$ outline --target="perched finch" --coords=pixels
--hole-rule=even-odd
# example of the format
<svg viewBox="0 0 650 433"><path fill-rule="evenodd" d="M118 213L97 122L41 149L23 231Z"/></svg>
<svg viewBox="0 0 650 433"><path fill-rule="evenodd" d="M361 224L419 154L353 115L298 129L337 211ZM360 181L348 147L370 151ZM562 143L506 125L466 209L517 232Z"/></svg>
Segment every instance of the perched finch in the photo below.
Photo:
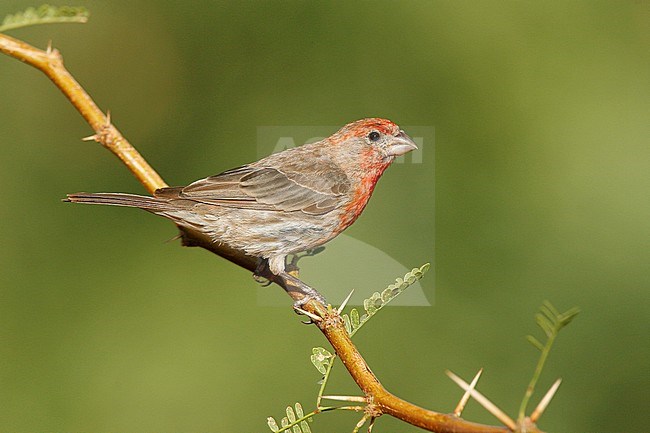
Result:
<svg viewBox="0 0 650 433"><path fill-rule="evenodd" d="M379 118L367 118L348 124L326 139L273 154L258 161L199 180L184 187L170 187L156 190L153 197L119 193L71 194L67 196L70 202L136 207L170 219L180 227L185 227L205 233L216 243L222 243L256 257L267 260L270 271L276 275L285 275L285 260L287 255L302 252L320 246L338 235L357 219L365 207L381 175L395 158L417 148L413 140L391 121ZM315 293L305 290L307 297L312 297Z"/></svg>

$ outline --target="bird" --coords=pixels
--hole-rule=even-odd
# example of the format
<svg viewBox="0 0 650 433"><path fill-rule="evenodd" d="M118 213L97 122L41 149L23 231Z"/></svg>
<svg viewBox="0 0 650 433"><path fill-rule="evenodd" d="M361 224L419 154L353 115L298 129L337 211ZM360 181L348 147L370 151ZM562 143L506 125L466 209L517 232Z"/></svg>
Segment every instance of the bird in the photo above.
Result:
<svg viewBox="0 0 650 433"><path fill-rule="evenodd" d="M273 275L287 276L286 259L288 255L311 250L331 240L356 221L366 206L380 177L397 157L417 149L416 143L394 122L382 118L365 118L345 125L325 139L272 154L257 161L198 180L183 187L166 187L158 189L150 196L121 193L82 193L68 194L66 201L76 203L99 204L139 208L172 220L177 226L198 231L216 243L227 245L259 259L258 270L267 265ZM325 304L323 296L306 284L299 289L305 296L293 306L298 306L314 297Z"/></svg>

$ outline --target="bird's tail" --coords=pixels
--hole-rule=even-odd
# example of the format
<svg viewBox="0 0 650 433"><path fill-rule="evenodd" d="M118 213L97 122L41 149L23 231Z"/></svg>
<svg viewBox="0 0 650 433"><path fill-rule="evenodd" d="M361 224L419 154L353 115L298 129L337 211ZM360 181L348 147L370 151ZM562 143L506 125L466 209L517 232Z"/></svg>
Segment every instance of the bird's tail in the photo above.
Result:
<svg viewBox="0 0 650 433"><path fill-rule="evenodd" d="M77 193L73 194L68 194L66 199L62 200L66 202L94 204L100 204L140 208L154 213L161 211L169 210L170 206L167 201L158 199L154 197L136 195L132 194L116 193Z"/></svg>

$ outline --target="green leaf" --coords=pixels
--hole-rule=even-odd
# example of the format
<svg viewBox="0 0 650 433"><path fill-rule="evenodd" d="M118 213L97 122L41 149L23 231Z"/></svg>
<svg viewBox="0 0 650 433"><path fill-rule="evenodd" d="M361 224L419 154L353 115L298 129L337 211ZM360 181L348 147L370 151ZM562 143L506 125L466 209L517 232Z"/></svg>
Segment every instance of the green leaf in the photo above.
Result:
<svg viewBox="0 0 650 433"><path fill-rule="evenodd" d="M376 308L380 308L383 304L383 302L381 298L381 294L378 292L374 292L371 297L373 304Z"/></svg>
<svg viewBox="0 0 650 433"><path fill-rule="evenodd" d="M383 290L380 297L382 302L382 303L386 303L390 301L395 295L393 291L394 289L389 286L389 287Z"/></svg>
<svg viewBox="0 0 650 433"><path fill-rule="evenodd" d="M312 363L321 374L325 374L327 370L327 367L331 361L332 355L329 351L321 347L317 347L312 349L312 354L310 358Z"/></svg>
<svg viewBox="0 0 650 433"><path fill-rule="evenodd" d="M86 23L89 16L89 12L85 7L62 6L51 6L46 4L37 8L31 7L21 12L6 16L0 25L0 32L28 26L53 23Z"/></svg>
<svg viewBox="0 0 650 433"><path fill-rule="evenodd" d="M370 316L374 315L377 309L374 305L372 298L369 298L364 300L364 308L368 315L369 316Z"/></svg>
<svg viewBox="0 0 650 433"><path fill-rule="evenodd" d="M301 421L300 424L301 429L302 427L302 432L305 433L311 433L311 430L308 424L309 423L305 421Z"/></svg>
<svg viewBox="0 0 650 433"><path fill-rule="evenodd" d="M535 370L523 397L520 406L518 418L522 419L525 417L527 406L534 391L556 337L561 329L569 323L581 311L575 307L569 310L564 313L560 313L549 301L544 301L540 308L540 312L535 314L535 320L539 327L543 330L547 337L546 342L543 344L534 337L530 335L526 337L528 341L541 351L540 357L537 363Z"/></svg>
<svg viewBox="0 0 650 433"><path fill-rule="evenodd" d="M417 281L417 277L414 275L410 275L408 279L406 280L406 284L410 285L416 282Z"/></svg>
<svg viewBox="0 0 650 433"><path fill-rule="evenodd" d="M357 327L357 319L344 315L342 316L346 329L351 336L357 332L367 321L371 317L387 304L395 298L407 288L421 278L430 268L430 264L426 263L419 268L414 268L410 271L402 278L396 278L395 282L386 287L381 293L375 292L368 298L363 301L364 309L366 313L359 318ZM359 315L358 311L353 309L350 313L351 317L354 314Z"/></svg>
<svg viewBox="0 0 650 433"><path fill-rule="evenodd" d="M288 420L292 423L294 423L296 420L296 416L292 407L290 406L289 405L286 409L286 412Z"/></svg>
<svg viewBox="0 0 650 433"><path fill-rule="evenodd" d="M551 324L552 328L556 328L557 322L558 322L557 317L559 313L558 314L554 314L552 310L547 307L546 305L542 305L540 308L540 313L541 311L542 315L546 317Z"/></svg>
<svg viewBox="0 0 650 433"><path fill-rule="evenodd" d="M342 318L344 322L344 326L349 335L350 334L353 332L353 331L350 318L347 314L343 314Z"/></svg>
<svg viewBox="0 0 650 433"><path fill-rule="evenodd" d="M276 432L279 430L279 426L277 424L276 420L272 417L268 417L267 419L267 423L269 427L272 432Z"/></svg>
<svg viewBox="0 0 650 433"><path fill-rule="evenodd" d="M529 342L538 349L538 350L543 351L544 347L541 342L531 335L527 335L526 337Z"/></svg>
<svg viewBox="0 0 650 433"><path fill-rule="evenodd" d="M295 411L296 415L298 418L302 418L304 415L303 409L301 404L298 402L296 402L295 407Z"/></svg>
<svg viewBox="0 0 650 433"><path fill-rule="evenodd" d="M548 337L551 337L555 332L554 333L555 328L548 318L542 314L538 312L535 316L536 323L537 323L539 327L543 330Z"/></svg>
<svg viewBox="0 0 650 433"><path fill-rule="evenodd" d="M286 416L283 417L280 422L280 427L273 417L267 417L267 423L272 432L277 433L289 432L292 433L312 433L308 423L313 421L312 417L322 411L313 411L305 415L302 405L297 401L292 408L292 406L287 406L285 410ZM333 410L337 408L329 408Z"/></svg>
<svg viewBox="0 0 650 433"><path fill-rule="evenodd" d="M561 327L563 327L567 325L580 313L580 309L578 307L574 307L564 313L558 315L559 321L561 325Z"/></svg>
<svg viewBox="0 0 650 433"><path fill-rule="evenodd" d="M360 326L360 322L359 313L357 309L352 309L350 313L350 318L351 326L353 330L358 328Z"/></svg>
<svg viewBox="0 0 650 433"><path fill-rule="evenodd" d="M549 317L559 317L560 315L559 311L547 300L543 301L541 309L542 308L544 308L549 311L551 316Z"/></svg>

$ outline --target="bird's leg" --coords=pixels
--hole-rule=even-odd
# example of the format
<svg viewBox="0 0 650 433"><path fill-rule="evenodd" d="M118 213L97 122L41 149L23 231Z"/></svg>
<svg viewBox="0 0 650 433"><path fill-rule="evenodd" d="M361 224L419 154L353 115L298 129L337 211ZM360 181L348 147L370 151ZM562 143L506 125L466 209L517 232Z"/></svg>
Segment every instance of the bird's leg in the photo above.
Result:
<svg viewBox="0 0 650 433"><path fill-rule="evenodd" d="M327 301L319 292L302 281L293 274L297 273L297 269L289 273L283 269L273 274L268 259L261 259L254 273L254 278L259 281L259 278L263 278L269 281L275 282L285 289L294 300L294 308L300 308L310 300L314 299L326 306ZM298 293L303 296L294 296Z"/></svg>
<svg viewBox="0 0 650 433"><path fill-rule="evenodd" d="M287 272L281 272L277 276L284 280L283 288L288 292L298 292L302 294L302 298L295 300L294 304L294 308L300 308L310 300L314 299L326 306L328 301L315 289L309 286L295 276L290 274Z"/></svg>
<svg viewBox="0 0 650 433"><path fill-rule="evenodd" d="M290 256L290 260L289 260L285 267L287 271L293 275L294 271L298 270L298 263L302 258L314 256L320 253L325 250L325 246L320 246L300 253L296 253Z"/></svg>
<svg viewBox="0 0 650 433"><path fill-rule="evenodd" d="M253 279L264 287L269 286L273 281L267 276L270 272L268 265L267 259L258 259L257 266L253 274Z"/></svg>

